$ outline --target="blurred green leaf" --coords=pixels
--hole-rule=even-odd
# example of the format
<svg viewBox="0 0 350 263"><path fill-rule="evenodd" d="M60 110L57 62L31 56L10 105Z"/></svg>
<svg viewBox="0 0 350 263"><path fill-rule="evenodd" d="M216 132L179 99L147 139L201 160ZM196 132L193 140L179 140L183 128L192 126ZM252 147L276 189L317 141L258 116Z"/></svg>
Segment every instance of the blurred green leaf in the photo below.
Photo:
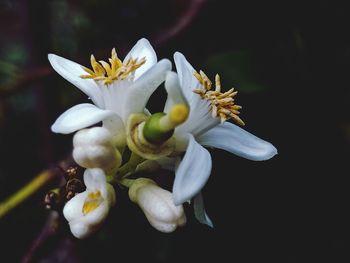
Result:
<svg viewBox="0 0 350 263"><path fill-rule="evenodd" d="M12 76L18 73L18 67L14 64L3 61L0 60L0 74L8 75Z"/></svg>
<svg viewBox="0 0 350 263"><path fill-rule="evenodd" d="M9 63L12 63L18 66L22 66L27 62L29 55L28 57L28 52L26 48L23 46L19 44L15 43L11 43L6 49L6 50L7 51L2 54L3 60Z"/></svg>
<svg viewBox="0 0 350 263"><path fill-rule="evenodd" d="M20 71L20 68L24 66L27 62L29 57L28 52L25 47L19 44L15 43L9 43L7 47L4 48L3 52L1 52L0 67L0 82L1 84L13 82L18 78L18 75Z"/></svg>
<svg viewBox="0 0 350 263"><path fill-rule="evenodd" d="M210 76L209 78L214 79L214 75L217 73L220 75L222 84L225 91L232 87L236 87L238 91L246 93L253 93L261 91L265 89L264 85L258 81L258 74L256 74L256 59L253 52L249 50L241 50L239 51L232 51L221 53L215 54L209 57L206 62L205 72L208 72Z"/></svg>
<svg viewBox="0 0 350 263"><path fill-rule="evenodd" d="M0 90L6 89L5 86L16 82L18 78L17 76L19 72L19 68L14 64L3 61L0 60Z"/></svg>

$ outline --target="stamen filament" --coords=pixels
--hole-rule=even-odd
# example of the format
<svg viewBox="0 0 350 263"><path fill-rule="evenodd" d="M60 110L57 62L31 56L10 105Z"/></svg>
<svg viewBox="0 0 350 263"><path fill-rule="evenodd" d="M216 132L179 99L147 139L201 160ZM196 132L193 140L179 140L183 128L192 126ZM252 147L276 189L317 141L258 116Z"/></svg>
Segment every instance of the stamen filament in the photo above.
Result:
<svg viewBox="0 0 350 263"><path fill-rule="evenodd" d="M239 93L232 88L224 93L221 92L221 85L220 76L216 73L215 80L215 90L211 90L212 83L203 71L198 72L194 71L194 75L202 86L202 88L196 89L192 91L201 96L202 99L205 99L210 102L210 109L214 118L216 117L220 118L220 121L223 122L231 118L240 125L244 125L244 122L238 117L239 111L242 107L234 104L234 97Z"/></svg>
<svg viewBox="0 0 350 263"><path fill-rule="evenodd" d="M87 75L81 75L80 77L84 79L93 79L97 81L103 81L105 85L109 85L113 83L113 81L118 80L122 80L128 78L129 76L133 77L133 73L146 62L146 58L137 59L129 58L124 64L118 57L115 48L113 48L111 54L111 58L108 59L109 63L102 60L101 59L98 63L93 55L91 55L90 60L92 70L83 66L84 71L88 73Z"/></svg>

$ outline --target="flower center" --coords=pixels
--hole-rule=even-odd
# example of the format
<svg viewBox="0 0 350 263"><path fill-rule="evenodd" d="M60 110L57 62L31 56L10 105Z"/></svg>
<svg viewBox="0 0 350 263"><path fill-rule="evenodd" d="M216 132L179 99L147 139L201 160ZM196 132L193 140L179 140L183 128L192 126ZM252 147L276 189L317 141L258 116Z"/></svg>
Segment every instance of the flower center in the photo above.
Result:
<svg viewBox="0 0 350 263"><path fill-rule="evenodd" d="M111 58L109 58L109 63L102 61L97 62L94 56L92 54L90 59L92 68L92 70L88 68L84 67L82 68L89 74L85 75L79 76L84 79L88 79L101 80L106 85L110 85L115 80L122 80L128 77L132 73L146 62L145 58L140 59L136 59L130 58L123 63L118 57L115 48L113 48L111 54Z"/></svg>
<svg viewBox="0 0 350 263"><path fill-rule="evenodd" d="M221 91L220 75L216 74L215 79L215 90L211 90L212 83L202 70L199 74L196 70L193 74L204 88L192 90L196 93L200 95L202 99L207 99L210 103L210 109L214 118L216 117L220 118L221 122L222 123L227 120L232 118L235 122L242 126L245 125L244 123L238 115L240 114L239 110L243 107L234 104L234 98L238 92L233 88L223 93Z"/></svg>
<svg viewBox="0 0 350 263"><path fill-rule="evenodd" d="M104 200L102 196L101 195L100 191L95 191L97 192L90 192L87 197L84 203L82 210L83 214L85 215L95 210L103 201Z"/></svg>

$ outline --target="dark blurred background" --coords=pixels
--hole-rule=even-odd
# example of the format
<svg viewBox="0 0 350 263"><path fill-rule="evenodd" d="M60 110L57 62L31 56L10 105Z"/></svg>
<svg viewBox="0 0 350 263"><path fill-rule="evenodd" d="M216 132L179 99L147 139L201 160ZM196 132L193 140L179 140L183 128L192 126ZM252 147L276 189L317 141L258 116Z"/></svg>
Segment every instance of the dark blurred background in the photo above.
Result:
<svg viewBox="0 0 350 263"><path fill-rule="evenodd" d="M236 87L239 91L238 104L243 106L242 118L247 124L245 129L273 143L280 154L267 162L252 162L219 150L212 150L213 170L210 180L204 189L206 208L215 225L213 230L195 221L191 207L186 207L188 225L172 234L162 234L151 227L139 209L129 202L125 189L117 192L117 204L100 232L88 240L78 241L71 237L66 227L37 247L33 243L45 223L48 213L42 205L43 195L52 185L36 194L0 221L1 262L19 262L25 257L33 262L200 262L204 260L219 262L350 262L349 197L349 147L350 139L349 98L350 43L349 39L350 11L344 1L275 1L136 0L126 1L98 0L0 0L0 200L4 199L31 179L42 170L65 158L72 148L71 136L50 133L50 126L62 111L75 104L88 101L86 96L52 70L47 59L47 53L54 53L86 65L92 52L100 59L108 58L114 46L122 58L140 37L146 37L153 45L159 58L172 58L174 51L181 51L197 69L202 69L213 79L216 72L220 73L224 88ZM151 100L153 112L162 110L165 94L160 88Z"/></svg>

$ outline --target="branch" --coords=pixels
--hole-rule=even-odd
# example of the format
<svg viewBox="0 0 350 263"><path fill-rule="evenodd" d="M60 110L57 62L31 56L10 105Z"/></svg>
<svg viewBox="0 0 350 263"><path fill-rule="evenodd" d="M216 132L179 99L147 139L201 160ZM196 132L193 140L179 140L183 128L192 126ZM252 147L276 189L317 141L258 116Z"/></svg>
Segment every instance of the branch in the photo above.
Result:
<svg viewBox="0 0 350 263"><path fill-rule="evenodd" d="M175 22L175 23L170 26L163 31L163 32L154 38L153 42L155 46L160 46L164 44L177 35L183 31L191 24L193 20L197 15L206 1L207 0L190 0L192 1L188 1L188 5L184 12L178 16L178 18Z"/></svg>
<svg viewBox="0 0 350 263"><path fill-rule="evenodd" d="M36 176L35 178L9 197L4 201L0 203L0 219L3 217L13 209L30 197L39 190L55 179L63 177L62 169L64 170L68 168L72 163L72 158L70 157L66 160L61 162L60 165L61 169L56 166L43 171Z"/></svg>

